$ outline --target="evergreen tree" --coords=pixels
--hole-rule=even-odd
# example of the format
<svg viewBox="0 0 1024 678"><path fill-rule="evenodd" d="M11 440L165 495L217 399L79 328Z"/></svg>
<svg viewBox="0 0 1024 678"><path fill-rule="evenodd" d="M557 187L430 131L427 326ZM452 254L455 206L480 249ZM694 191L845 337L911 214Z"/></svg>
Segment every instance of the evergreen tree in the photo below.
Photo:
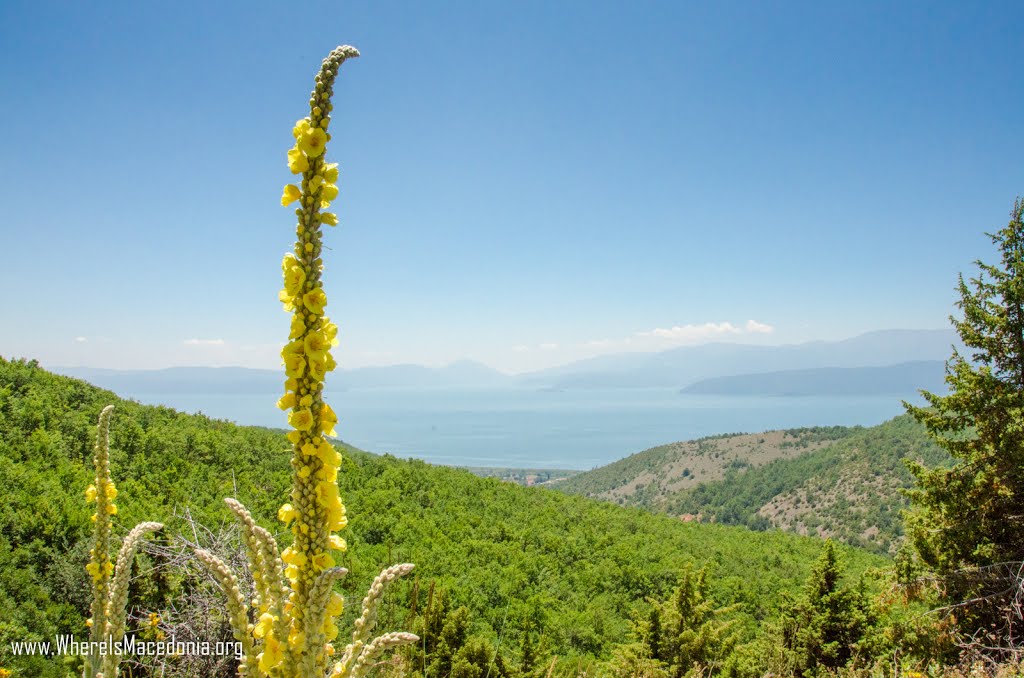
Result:
<svg viewBox="0 0 1024 678"><path fill-rule="evenodd" d="M863 580L854 588L840 587L841 567L833 542L828 539L806 583L803 597L784 606L781 620L782 642L789 670L797 676L815 676L823 669L835 670L847 666L854 658L867 659L872 655L867 646L876 621Z"/></svg>
<svg viewBox="0 0 1024 678"><path fill-rule="evenodd" d="M919 464L910 464L918 485L910 494L914 506L907 516L908 532L924 564L939 576L948 602L962 604L955 615L962 629L972 634L976 629L1002 625L1005 633L1017 635L1023 625L1003 610L1007 596L1015 590L1013 577L1024 559L1024 303L1024 202L1017 198L1008 225L990 237L1002 257L998 266L976 262L980 274L966 281L960 276L958 307L964 317L950 319L970 353L969 358L955 351L947 366L948 396L923 392L930 408L907 406L908 411L927 427L930 436L951 454L955 462L951 468L926 468Z"/></svg>
<svg viewBox="0 0 1024 678"><path fill-rule="evenodd" d="M716 608L707 595L708 585L704 568L697 571L688 566L683 569L679 584L668 601L651 601L652 607L645 620L637 620L634 625L639 642L623 646L618 649L611 666L613 675L679 678L692 675L699 675L719 667L735 646L739 638L735 620L722 618L735 611L735 606Z"/></svg>

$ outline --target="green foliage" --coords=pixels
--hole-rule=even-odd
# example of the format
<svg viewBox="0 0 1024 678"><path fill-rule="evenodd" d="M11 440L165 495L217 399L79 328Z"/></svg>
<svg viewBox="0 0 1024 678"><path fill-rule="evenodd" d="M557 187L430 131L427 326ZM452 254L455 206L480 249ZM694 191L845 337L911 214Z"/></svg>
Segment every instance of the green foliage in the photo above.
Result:
<svg viewBox="0 0 1024 678"><path fill-rule="evenodd" d="M651 602L651 608L644 617L635 621L635 634L638 638L638 643L621 647L612 663L612 673L623 676L646 675L662 675L668 678L681 678L685 676L702 675L707 671L720 668L740 639L736 619L728 616L736 611L736 606L717 608L707 596L708 587L705 568L694 572L693 567L684 567L680 582L668 600Z"/></svg>
<svg viewBox="0 0 1024 678"><path fill-rule="evenodd" d="M818 548L816 540L714 525L699 525L551 491L478 478L465 471L347 449L338 481L353 521L346 532L350 547L341 564L352 572L341 583L347 598L359 600L383 562L415 561L420 578L450 592L451 609L467 608L468 641L453 652L472 665L486 640L502 658L509 675L522 666L543 676L557 654L556 675L609 659L615 645L627 638L637 601L668 598L684 567L708 567L706 598L717 608L736 605L736 628L746 641L756 637L763 622L778 615L780 591L796 590L809 572ZM277 502L289 487L288 446L281 431L247 427L119 400L112 394L79 381L50 374L32 362L0 360L0 472L7 482L0 510L0 601L6 613L0 623L0 666L22 668L26 675L63 676L60 660L11 659L9 641L50 640L55 633L80 633L88 613L86 562L91 525L89 507L79 489L88 486L95 416L106 403L118 406L111 428L111 465L122 508L113 521L115 543L140 519L164 521L167 535L192 531L181 517L186 508L199 523L213 527L234 521L221 498L235 495L265 527L278 534L283 531L275 521ZM137 581L130 595L128 609L174 616L169 604L183 592L172 581ZM385 599L379 618L387 628L401 626L411 613L411 582L399 582ZM884 561L850 549L847 556L855 573ZM349 604L345 626L359 606Z"/></svg>
<svg viewBox="0 0 1024 678"><path fill-rule="evenodd" d="M1024 419L1024 220L1024 201L1017 198L1008 225L990 236L1001 256L998 266L976 262L981 273L967 282L960 276L958 306L964 318L950 318L971 356L954 353L947 365L948 396L925 393L930 408L907 406L908 411L927 427L928 434L957 461L951 468L930 468L920 463L910 466L919 485L910 494L914 507L907 520L910 534L923 562L943 579L947 602L979 601L956 613L965 631L972 633L979 628L1001 627L1003 639L1021 633L1019 613L1004 615L1005 596L1016 590L1011 581L1024 557Z"/></svg>
<svg viewBox="0 0 1024 678"><path fill-rule="evenodd" d="M878 622L862 580L856 587L840 587L841 570L833 542L828 540L806 583L803 596L786 604L780 621L784 661L788 670L797 675L806 676L818 676L823 669L838 669L859 662L863 664L875 655L870 645L873 641L873 631Z"/></svg>

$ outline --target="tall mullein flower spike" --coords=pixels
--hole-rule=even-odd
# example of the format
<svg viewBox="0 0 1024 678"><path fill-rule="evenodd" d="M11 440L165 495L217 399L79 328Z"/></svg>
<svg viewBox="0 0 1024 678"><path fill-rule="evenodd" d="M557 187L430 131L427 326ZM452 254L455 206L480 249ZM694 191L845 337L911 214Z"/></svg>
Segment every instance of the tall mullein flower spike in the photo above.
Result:
<svg viewBox="0 0 1024 678"><path fill-rule="evenodd" d="M355 664L351 674L352 678L363 678L375 665L374 663L381 654L392 648L417 642L419 638L413 634L404 632L391 632L378 637L365 647Z"/></svg>
<svg viewBox="0 0 1024 678"><path fill-rule="evenodd" d="M324 377L337 366L330 349L337 344L338 327L323 314L327 301L321 280L322 224L335 225L338 221L334 213L324 211L337 196L338 165L326 162L325 155L332 104L333 84L342 62L359 54L352 46L341 46L332 51L321 65L310 100L310 114L295 124L293 131L295 145L288 153L288 165L293 174L302 174L301 185L287 185L282 197L283 206L298 201L295 247L282 261L284 287L279 296L287 311L293 311L289 341L282 351L286 374L285 393L277 405L287 412L291 430L293 485L290 502L281 507L278 516L291 530L294 543L281 554L290 586L289 604L292 612L288 633L288 655L282 667L284 675L291 675L296 667L308 664L304 656L324 657L333 650L322 647L308 647L302 616L308 612L310 593L319 574L336 566L334 552L346 549L345 541L334 533L348 524L336 482L340 456L326 437L335 435L336 414L323 399ZM331 614L326 617L322 629L328 638L338 633ZM314 673L325 673L326 659L314 660Z"/></svg>
<svg viewBox="0 0 1024 678"><path fill-rule="evenodd" d="M229 620L235 639L242 644L244 659L238 668L238 676L260 677L259 656L253 652L253 641L249 631L246 600L239 587L237 578L228 566L219 558L204 549L196 549L195 554L213 576L224 593L227 600L227 608ZM264 653L280 653L280 648L275 645L270 648L264 647Z"/></svg>
<svg viewBox="0 0 1024 678"><path fill-rule="evenodd" d="M109 458L109 428L114 406L109 405L100 412L93 458L95 470L94 482L85 491L87 502L96 502L96 511L92 517L94 524L94 540L86 570L91 575L93 599L91 603L90 642L103 643L109 638L116 642L123 637L124 631L129 578L133 560L141 540L149 533L163 528L162 524L152 522L142 523L135 527L124 540L118 557L116 573L114 564L110 557L111 517L117 514L117 506L114 502L118 492L110 477ZM84 678L117 678L119 658L92 654L85 659L83 673Z"/></svg>
<svg viewBox="0 0 1024 678"><path fill-rule="evenodd" d="M356 667L360 666L360 659L373 643L366 644L376 624L378 608L386 588L394 581L406 575L414 569L414 565L406 563L391 566L384 570L375 578L362 603L362 612L360 618L355 621L351 644L347 645L341 659L335 666L331 676L335 678L349 678L355 675ZM380 638L388 637L405 638L397 644L417 641L418 637L412 634L403 633L401 634L386 634ZM377 646L383 651L384 647Z"/></svg>
<svg viewBox="0 0 1024 678"><path fill-rule="evenodd" d="M268 611L276 618L283 619L282 607L285 601L285 593L283 584L285 567L280 555L277 544L272 535L264 528L258 525L253 528L262 551L262 560L266 569L265 580L268 599L267 603Z"/></svg>
<svg viewBox="0 0 1024 678"><path fill-rule="evenodd" d="M292 316L289 337L282 354L287 379L278 406L288 412L292 450L292 489L289 502L280 507L277 518L292 532L292 544L281 552L270 532L256 524L247 510L234 499L225 500L241 524L256 588L257 609L255 624L247 625L247 606L233 574L219 559L200 549L197 554L217 578L229 599L229 611L236 634L243 635L245 658L239 670L244 675L277 678L324 678L339 630L334 620L343 612L343 596L333 591L333 583L347 572L336 565L334 553L346 551L346 541L335 533L345 528L348 521L336 480L342 457L329 441L338 418L323 398L324 378L337 366L330 350L337 344L338 327L324 315L327 300L321 279L322 225L337 225L336 214L325 211L337 196L338 168L325 160L334 81L342 62L359 54L353 47L344 46L334 49L322 63L310 100L310 114L293 126L294 147L288 151L288 168L302 180L283 189L282 206L297 202L296 245L281 261L285 287L278 296ZM376 608L387 584L411 570L413 565L398 565L384 571L374 582L364 602L364 608L343 663L334 666L330 674L350 678L364 649L374 650L360 666L365 673L376 654L399 643L416 641L412 634L389 634L366 645L376 620Z"/></svg>
<svg viewBox="0 0 1024 678"><path fill-rule="evenodd" d="M92 517L94 524L94 540L89 562L86 568L92 579L91 628L90 641L101 642L105 639L107 623L106 611L110 579L114 567L109 555L110 545L110 516L116 513L116 506L112 501L117 491L110 479L109 466L109 431L110 419L114 408L111 404L100 412L93 460L95 471L94 482L85 491L87 501L96 503L96 512ZM93 662L87 662L86 678L100 670L99 657L93 657Z"/></svg>
<svg viewBox="0 0 1024 678"><path fill-rule="evenodd" d="M235 515L241 525L251 573L255 584L256 594L252 605L262 612L267 612L270 604L270 596L267 566L265 562L263 549L255 530L256 524L248 510L239 502L232 498L225 498L225 503Z"/></svg>
<svg viewBox="0 0 1024 678"><path fill-rule="evenodd" d="M125 629L126 607L132 564L139 546L147 534L161 530L164 525L156 522L144 522L135 526L124 540L118 556L106 614L107 622L107 634L115 644L123 639ZM107 676L117 676L121 655L113 653L105 657L103 663L103 674Z"/></svg>

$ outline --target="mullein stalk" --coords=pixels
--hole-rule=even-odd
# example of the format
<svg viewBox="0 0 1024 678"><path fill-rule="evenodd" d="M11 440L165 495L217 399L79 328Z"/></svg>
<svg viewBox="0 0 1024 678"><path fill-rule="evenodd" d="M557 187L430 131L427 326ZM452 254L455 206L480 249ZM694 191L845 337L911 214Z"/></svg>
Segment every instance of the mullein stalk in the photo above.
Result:
<svg viewBox="0 0 1024 678"><path fill-rule="evenodd" d="M246 509L234 499L225 500L241 524L256 589L257 622L249 626L252 638L246 640L240 674L288 678L324 678L339 630L334 620L343 612L343 597L333 590L333 583L347 571L336 566L334 553L346 551L346 543L336 532L345 528L348 521L336 480L342 457L327 438L335 436L336 415L323 398L324 378L337 366L330 349L337 344L338 327L323 314L327 301L322 282L322 225L337 225L337 215L326 210L337 195L338 166L325 161L334 80L343 61L360 55L354 47L340 45L322 63L309 101L311 113L293 126L294 147L287 152L290 172L301 177L301 183L286 185L280 202L285 206L298 202L295 247L282 261L284 288L278 296L292 316L289 341L281 352L286 372L285 391L277 405L289 414L292 478L290 501L279 508L278 517L290 530L293 544L280 553L272 534L255 523ZM359 641L346 649L345 660L332 668L331 675L347 678L369 668L368 661L386 648L418 640L412 633L389 634L366 645L375 620L376 606L386 584L413 569L411 564L386 569L373 583L353 638ZM245 606L236 579L224 563L204 551L196 551L228 595L233 626L237 633L243 626L239 605ZM362 650L372 648L372 655L363 655Z"/></svg>
<svg viewBox="0 0 1024 678"><path fill-rule="evenodd" d="M96 503L96 512L92 517L94 524L94 540L86 570L92 578L92 595L90 626L90 639L91 643L119 642L124 634L129 577L134 557L141 542L147 533L161 530L164 525L154 522L139 523L126 537L119 554L116 568L110 557L111 516L116 515L118 510L114 500L119 493L110 477L109 460L109 425L114 406L109 405L100 412L93 460L95 471L94 482L85 491L87 501ZM86 678L117 678L120 656L101 656L91 653L86 659L82 675Z"/></svg>

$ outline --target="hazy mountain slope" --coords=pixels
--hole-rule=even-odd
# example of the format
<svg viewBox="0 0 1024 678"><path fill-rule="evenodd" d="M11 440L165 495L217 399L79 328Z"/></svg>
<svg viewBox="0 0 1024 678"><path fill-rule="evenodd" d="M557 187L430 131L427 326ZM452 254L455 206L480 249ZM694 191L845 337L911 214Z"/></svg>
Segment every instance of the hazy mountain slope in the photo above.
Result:
<svg viewBox="0 0 1024 678"><path fill-rule="evenodd" d="M842 427L821 427L759 433L714 436L693 441L672 443L642 451L608 465L554 483L562 491L615 502L621 505L635 505L654 510L662 510L665 504L680 492L704 483L724 478L728 471L764 465L774 460L791 458L818 450L852 433L857 429Z"/></svg>
<svg viewBox="0 0 1024 678"><path fill-rule="evenodd" d="M719 478L682 487L676 493L663 493L656 502L642 492L615 496L616 501L648 507L652 510L703 521L746 525L755 529L776 528L837 539L881 553L892 551L903 532L899 512L907 503L900 490L911 486L912 478L902 462L903 458L919 459L932 466L949 462L949 457L925 436L923 428L906 415L875 427L849 430L830 444L807 450L805 454L783 456L763 465L747 466L739 455L728 463ZM582 488L601 486L591 478L612 478L606 467L571 478L559 486L565 491L587 493ZM632 466L632 477L657 477L672 465L664 456L652 455L644 460L652 463ZM629 482L625 474L616 478L616 487L626 487Z"/></svg>
<svg viewBox="0 0 1024 678"><path fill-rule="evenodd" d="M793 396L827 396L894 395L911 398L921 389L941 393L945 392L945 361L915 361L880 367L829 367L727 376L704 379L684 387L680 392L688 394Z"/></svg>

